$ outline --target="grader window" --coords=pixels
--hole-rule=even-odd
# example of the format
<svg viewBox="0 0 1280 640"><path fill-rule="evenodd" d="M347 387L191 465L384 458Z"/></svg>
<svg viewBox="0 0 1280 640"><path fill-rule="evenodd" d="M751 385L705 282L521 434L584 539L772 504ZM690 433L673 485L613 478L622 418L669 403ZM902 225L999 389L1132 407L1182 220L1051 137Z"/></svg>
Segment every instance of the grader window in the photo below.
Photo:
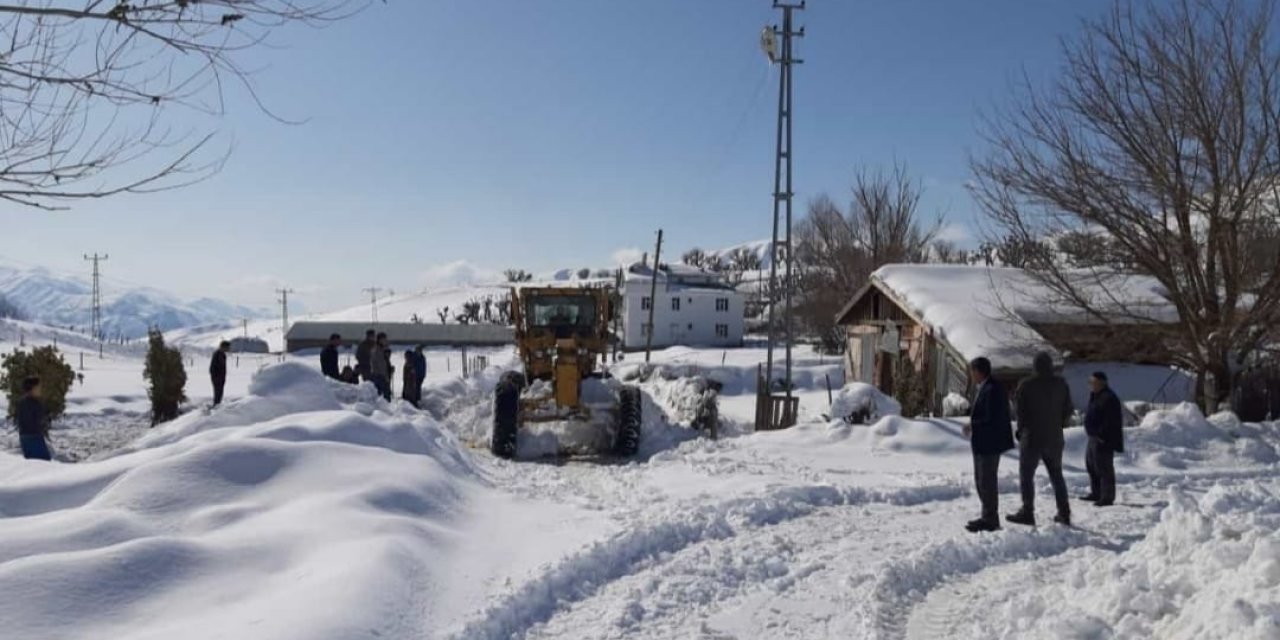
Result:
<svg viewBox="0 0 1280 640"><path fill-rule="evenodd" d="M568 326L591 327L596 316L595 303L591 298L567 296L549 296L528 300L527 315L531 327L563 327Z"/></svg>

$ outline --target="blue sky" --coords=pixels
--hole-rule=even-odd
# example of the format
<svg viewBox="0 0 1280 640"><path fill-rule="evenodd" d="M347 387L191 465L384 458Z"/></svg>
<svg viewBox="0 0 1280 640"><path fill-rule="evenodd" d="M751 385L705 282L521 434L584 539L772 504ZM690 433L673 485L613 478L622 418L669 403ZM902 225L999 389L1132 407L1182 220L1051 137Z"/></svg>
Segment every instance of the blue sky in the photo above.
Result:
<svg viewBox="0 0 1280 640"><path fill-rule="evenodd" d="M68 212L50 214L3 205L0 221L9 239L0 251L5 258L67 270L84 270L83 252L110 252L105 268L117 283L143 283L194 296L209 295L258 305L271 302L273 285L284 282L301 290L294 298L315 310L360 303L364 286L419 289L446 263L463 261L489 269L608 266L617 250L650 245L656 228L663 227L673 254L691 246L721 247L768 236L777 76L758 51L759 30L777 17L767 0L388 0L351 20L320 30L293 30L276 35L276 47L246 56L264 100L274 111L306 124L284 125L257 111L241 91L229 95L230 114L214 123L174 112L176 123L215 128L234 151L225 169L211 180L180 191L78 203ZM1076 32L1080 17L1105 11L1105 1L1029 2L1022 0L813 0L799 16L809 35L797 45L804 62L795 75L796 203L825 191L842 202L855 169L904 162L926 186L923 211L944 213L958 236L974 236L975 209L965 191L969 153L982 150L976 131L980 111L1007 100L1009 81L1023 73L1046 79L1058 68L1058 37Z"/></svg>

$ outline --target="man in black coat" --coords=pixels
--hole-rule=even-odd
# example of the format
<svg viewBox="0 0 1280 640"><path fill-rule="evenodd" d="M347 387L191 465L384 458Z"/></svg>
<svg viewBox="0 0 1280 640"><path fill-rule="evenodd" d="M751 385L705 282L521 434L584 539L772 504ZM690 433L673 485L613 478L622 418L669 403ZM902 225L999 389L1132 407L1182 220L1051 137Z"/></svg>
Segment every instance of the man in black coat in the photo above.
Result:
<svg viewBox="0 0 1280 640"><path fill-rule="evenodd" d="M217 406L221 403L223 398L227 371L227 354L230 349L230 343L224 340L213 354L209 369L214 392L213 399L213 406Z"/></svg>
<svg viewBox="0 0 1280 640"><path fill-rule="evenodd" d="M1005 518L1010 522L1034 526L1035 474L1039 464L1043 462L1054 490L1057 512L1054 522L1070 525L1070 504L1062 468L1062 459L1065 443L1063 431L1074 412L1069 387L1064 379L1054 373L1052 357L1048 353L1040 352L1034 358L1033 363L1035 374L1020 384L1016 399L1022 504L1021 510Z"/></svg>
<svg viewBox="0 0 1280 640"><path fill-rule="evenodd" d="M1114 505L1116 489L1114 462L1114 453L1123 452L1123 408L1119 399L1109 386L1105 372L1094 372L1090 378L1091 395L1085 417L1085 429L1088 436L1086 455L1086 464L1090 480L1091 492L1082 499L1093 502L1100 507Z"/></svg>
<svg viewBox="0 0 1280 640"><path fill-rule="evenodd" d="M1000 529L998 514L998 476L999 464L1002 454L1014 448L1008 398L1003 386L991 377L991 364L988 359L979 357L970 364L970 374L977 390L971 409L970 424L965 427L965 435L971 439L971 449L973 453L976 489L982 506L982 517L968 523L966 529L971 532L992 531Z"/></svg>
<svg viewBox="0 0 1280 640"><path fill-rule="evenodd" d="M321 369L324 376L336 380L340 380L339 357L338 347L341 345L341 336L335 333L330 336L329 342L322 350L320 356Z"/></svg>
<svg viewBox="0 0 1280 640"><path fill-rule="evenodd" d="M376 342L375 338L376 332L372 329L366 330L365 339L357 346L355 355L356 359L356 373L359 374L361 380L366 381L372 380L372 356L376 348Z"/></svg>
<svg viewBox="0 0 1280 640"><path fill-rule="evenodd" d="M15 413L22 452L25 459L51 460L51 453L47 441L48 427L45 410L41 400L41 389L39 377L28 377L22 382L23 396L18 402Z"/></svg>

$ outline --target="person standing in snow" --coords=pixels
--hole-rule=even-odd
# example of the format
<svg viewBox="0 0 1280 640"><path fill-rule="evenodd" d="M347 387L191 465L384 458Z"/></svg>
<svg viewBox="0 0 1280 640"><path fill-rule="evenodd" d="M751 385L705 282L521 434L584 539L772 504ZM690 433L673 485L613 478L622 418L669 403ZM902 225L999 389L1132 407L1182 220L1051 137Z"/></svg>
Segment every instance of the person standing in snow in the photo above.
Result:
<svg viewBox="0 0 1280 640"><path fill-rule="evenodd" d="M371 370L372 355L376 347L375 332L373 329L368 329L365 334L365 338L357 347L355 356L356 358L356 372L363 381L371 381L372 369Z"/></svg>
<svg viewBox="0 0 1280 640"><path fill-rule="evenodd" d="M409 349L404 352L404 360L402 380L403 384L402 393L402 399L414 406L417 409L421 398L421 384L417 374L418 369L415 364L415 353Z"/></svg>
<svg viewBox="0 0 1280 640"><path fill-rule="evenodd" d="M341 336L335 332L329 337L329 342L321 352L320 357L321 369L324 376L336 380L340 380L339 357L338 347L341 345Z"/></svg>
<svg viewBox="0 0 1280 640"><path fill-rule="evenodd" d="M1069 387L1064 379L1054 373L1052 358L1047 352L1036 353L1033 361L1034 375L1020 383L1016 399L1017 438L1019 443L1022 508L1006 518L1009 522L1034 526L1035 474L1039 464L1043 462L1054 490L1057 512L1054 522L1070 526L1070 504L1062 468L1062 457L1065 444L1063 432L1074 411Z"/></svg>
<svg viewBox="0 0 1280 640"><path fill-rule="evenodd" d="M1114 463L1115 453L1124 451L1123 440L1123 408L1119 399L1109 386L1106 374L1100 371L1092 374L1089 380L1091 394L1085 416L1084 424L1088 439L1086 454L1086 465L1090 479L1091 492L1082 499L1093 502L1100 507L1112 506L1115 502L1116 486Z"/></svg>
<svg viewBox="0 0 1280 640"><path fill-rule="evenodd" d="M413 352L413 362L417 377L419 389L419 399L421 396L421 387L425 382L425 378L427 371L427 365L423 345L418 345Z"/></svg>
<svg viewBox="0 0 1280 640"><path fill-rule="evenodd" d="M972 361L970 367L971 378L977 389L971 408L970 423L964 429L965 435L970 438L974 462L975 484L982 508L981 518L968 522L966 529L971 532L994 531L1000 529L998 510L998 476L1000 457L1014 447L1008 397L1003 385L991 377L991 363L987 358L979 357Z"/></svg>
<svg viewBox="0 0 1280 640"><path fill-rule="evenodd" d="M47 442L48 428L45 409L41 400L41 389L39 377L27 377L22 384L23 396L19 401L15 412L21 448L24 458L50 461L52 456Z"/></svg>
<svg viewBox="0 0 1280 640"><path fill-rule="evenodd" d="M376 342L369 352L369 373L367 379L373 382L381 396L389 401L391 397L390 382L391 369L390 360L386 353L386 342L387 338L385 333L377 334Z"/></svg>
<svg viewBox="0 0 1280 640"><path fill-rule="evenodd" d="M227 354L230 349L230 342L224 340L213 354L209 369L214 392L213 399L213 406L218 406L222 401L224 393L227 371Z"/></svg>

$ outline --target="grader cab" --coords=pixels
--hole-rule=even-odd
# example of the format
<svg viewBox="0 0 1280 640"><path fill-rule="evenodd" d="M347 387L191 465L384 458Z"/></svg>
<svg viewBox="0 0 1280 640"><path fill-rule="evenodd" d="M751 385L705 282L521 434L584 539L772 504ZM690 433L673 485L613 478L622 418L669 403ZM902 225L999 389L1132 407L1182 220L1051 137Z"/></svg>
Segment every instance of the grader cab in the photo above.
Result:
<svg viewBox="0 0 1280 640"><path fill-rule="evenodd" d="M612 290L603 288L549 287L513 289L511 303L517 349L524 372L508 372L495 389L493 427L490 446L495 455L506 458L514 457L519 429L530 423L570 422L592 424L612 431L612 449L617 455L630 456L637 452L640 438L642 394L636 386L593 384L584 397L584 386L604 378L604 359L610 345L611 335L609 325L614 313Z"/></svg>

